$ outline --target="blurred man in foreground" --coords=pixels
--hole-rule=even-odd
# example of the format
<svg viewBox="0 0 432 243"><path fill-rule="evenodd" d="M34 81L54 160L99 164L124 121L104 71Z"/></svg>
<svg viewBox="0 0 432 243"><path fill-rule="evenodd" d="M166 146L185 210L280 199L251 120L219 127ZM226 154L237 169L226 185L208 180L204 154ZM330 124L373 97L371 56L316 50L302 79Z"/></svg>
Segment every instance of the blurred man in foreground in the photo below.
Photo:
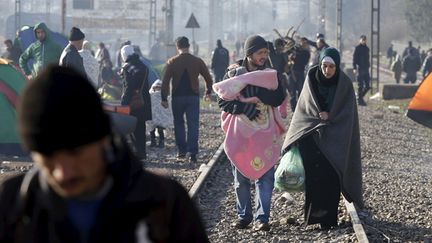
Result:
<svg viewBox="0 0 432 243"><path fill-rule="evenodd" d="M30 151L36 166L33 171L6 180L0 187L0 242L209 242L197 211L185 190L175 181L157 176L143 170L139 161L132 155L124 141L117 135L111 131L110 122L107 115L103 112L100 98L91 84L74 70L63 67L50 67L44 71L32 82L24 90L19 110L19 129L23 145Z"/></svg>

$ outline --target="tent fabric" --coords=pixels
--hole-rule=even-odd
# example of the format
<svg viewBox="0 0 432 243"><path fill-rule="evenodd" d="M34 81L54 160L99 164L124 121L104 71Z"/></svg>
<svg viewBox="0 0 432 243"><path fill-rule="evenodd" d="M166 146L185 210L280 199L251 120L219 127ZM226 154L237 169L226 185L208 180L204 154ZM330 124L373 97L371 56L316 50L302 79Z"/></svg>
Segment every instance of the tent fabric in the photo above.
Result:
<svg viewBox="0 0 432 243"><path fill-rule="evenodd" d="M432 88L432 73L430 73L422 82L419 86L413 98L408 106L408 110L406 116L419 123L432 129L432 94L431 96Z"/></svg>
<svg viewBox="0 0 432 243"><path fill-rule="evenodd" d="M26 79L18 67L9 63L5 59L0 59L0 135L0 154L9 155L23 155L26 153L21 149L20 140L17 132L16 109L19 95L26 84Z"/></svg>
<svg viewBox="0 0 432 243"><path fill-rule="evenodd" d="M36 38L33 29L34 28L29 26L25 26L19 31L18 36L19 36L20 46L23 51L27 49L29 45L36 41ZM52 40L63 48L65 48L69 42L67 38L61 34L57 32L53 32L51 31L50 35Z"/></svg>

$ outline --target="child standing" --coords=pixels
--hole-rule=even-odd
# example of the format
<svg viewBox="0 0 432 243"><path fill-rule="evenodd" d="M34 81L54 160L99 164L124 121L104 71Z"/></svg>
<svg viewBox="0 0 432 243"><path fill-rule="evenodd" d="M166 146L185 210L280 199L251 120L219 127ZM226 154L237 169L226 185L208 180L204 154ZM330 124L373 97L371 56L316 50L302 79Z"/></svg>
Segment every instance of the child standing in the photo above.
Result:
<svg viewBox="0 0 432 243"><path fill-rule="evenodd" d="M166 109L161 106L161 91L162 81L158 79L154 82L149 91L151 97L152 113L152 120L147 121L147 125L150 131L150 135L151 141L150 147L154 147L159 146L157 147L163 148L165 144L164 141L165 140L164 129L167 128L173 127L173 119L172 112L171 108ZM156 129L159 136L159 143L156 143Z"/></svg>

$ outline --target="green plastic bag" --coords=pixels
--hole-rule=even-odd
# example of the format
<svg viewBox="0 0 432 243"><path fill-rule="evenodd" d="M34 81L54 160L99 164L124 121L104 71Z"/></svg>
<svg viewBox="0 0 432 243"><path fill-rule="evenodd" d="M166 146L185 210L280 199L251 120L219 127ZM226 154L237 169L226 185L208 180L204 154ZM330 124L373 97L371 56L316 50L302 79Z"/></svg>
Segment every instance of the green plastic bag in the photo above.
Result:
<svg viewBox="0 0 432 243"><path fill-rule="evenodd" d="M292 146L288 152L284 154L280 161L280 163L276 170L275 174L275 178L274 187L282 191L293 192L299 192L304 190L305 174L303 163L300 152L297 146Z"/></svg>

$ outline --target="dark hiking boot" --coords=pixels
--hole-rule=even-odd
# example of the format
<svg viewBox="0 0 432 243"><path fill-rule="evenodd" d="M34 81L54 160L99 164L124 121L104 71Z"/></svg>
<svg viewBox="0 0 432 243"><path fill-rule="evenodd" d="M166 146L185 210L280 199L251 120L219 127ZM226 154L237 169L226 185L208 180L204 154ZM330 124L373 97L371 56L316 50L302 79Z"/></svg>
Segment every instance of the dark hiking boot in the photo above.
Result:
<svg viewBox="0 0 432 243"><path fill-rule="evenodd" d="M150 147L156 147L156 137L155 132L154 130L150 132L150 138L151 140Z"/></svg>
<svg viewBox="0 0 432 243"><path fill-rule="evenodd" d="M358 105L361 106L367 106L366 102L364 101L363 97L359 97L357 101L358 101Z"/></svg>
<svg viewBox="0 0 432 243"><path fill-rule="evenodd" d="M184 153L178 153L176 157L177 161L182 161L186 158L186 154Z"/></svg>

